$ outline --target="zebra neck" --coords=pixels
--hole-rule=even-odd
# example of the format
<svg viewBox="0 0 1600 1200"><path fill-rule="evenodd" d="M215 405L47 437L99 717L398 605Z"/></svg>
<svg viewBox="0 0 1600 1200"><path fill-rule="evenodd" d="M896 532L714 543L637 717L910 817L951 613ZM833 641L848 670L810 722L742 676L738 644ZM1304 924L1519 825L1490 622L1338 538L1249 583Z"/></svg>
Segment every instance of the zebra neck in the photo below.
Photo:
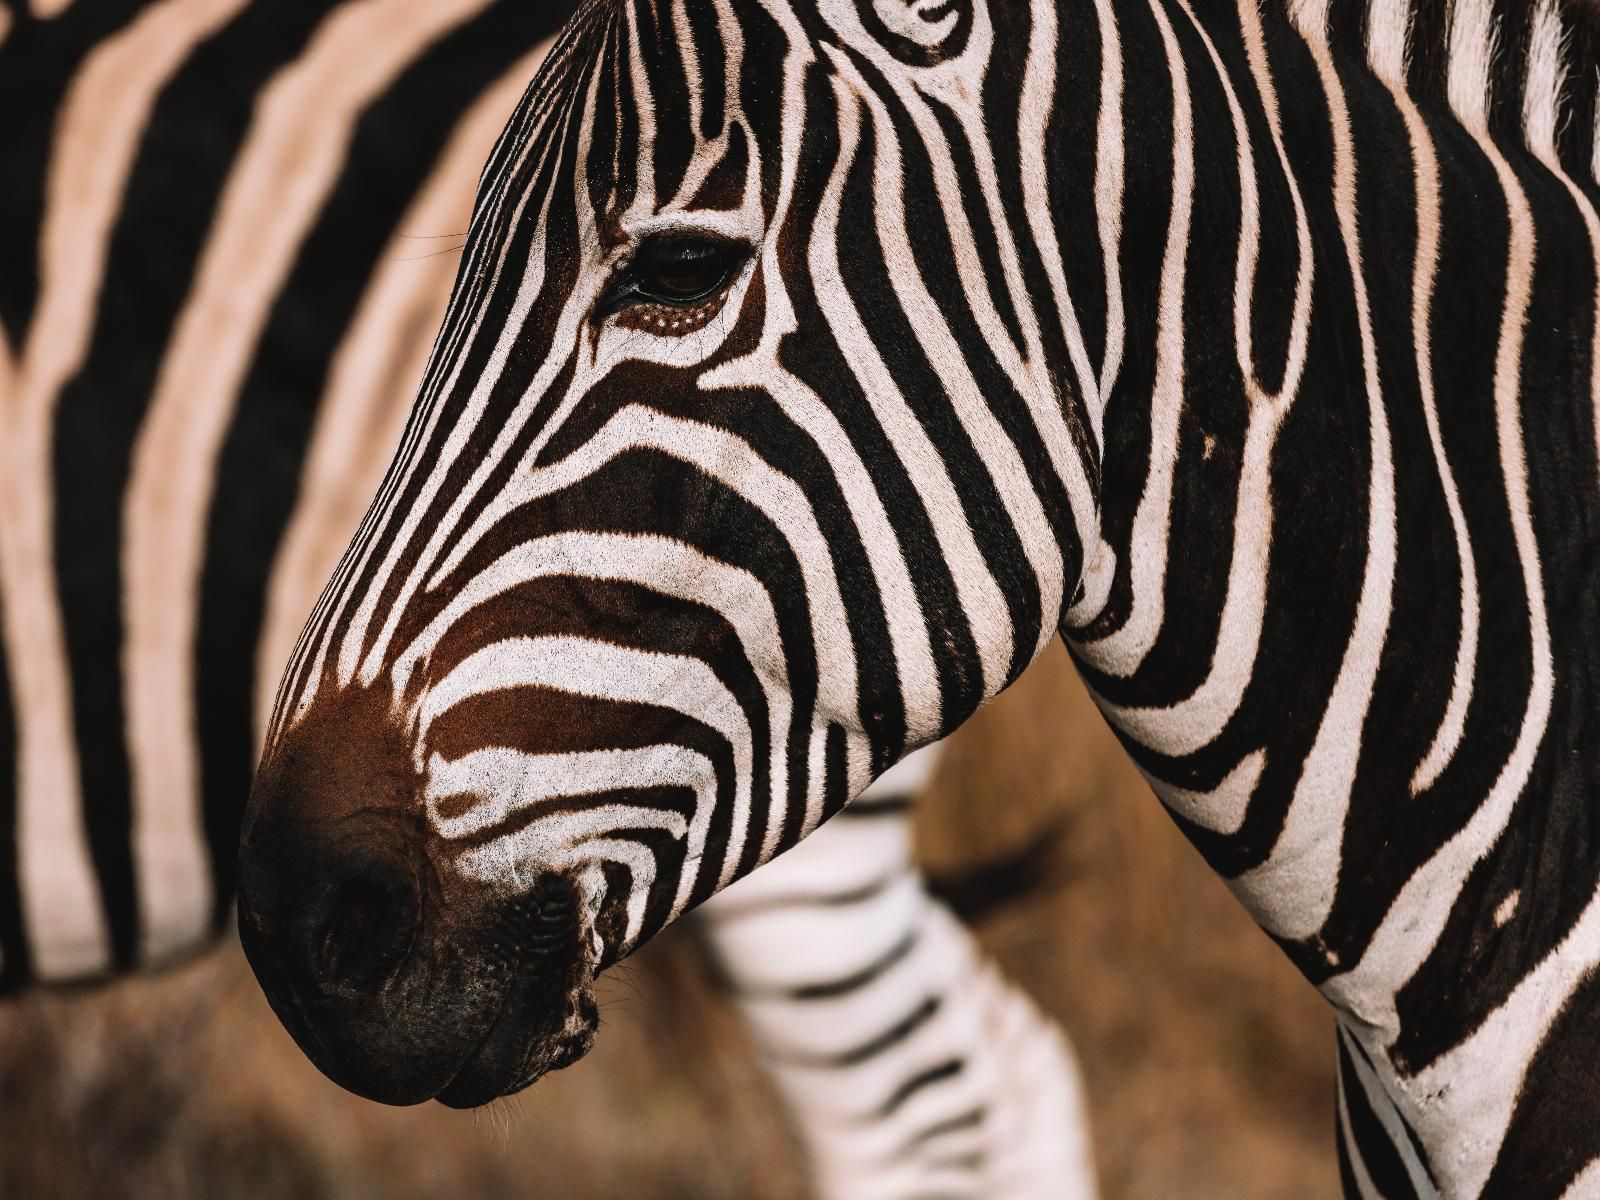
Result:
<svg viewBox="0 0 1600 1200"><path fill-rule="evenodd" d="M1584 728L1596 658L1586 626L1596 516L1596 298L1600 251L1594 179L1575 172L1554 143L1564 88L1529 65L1522 130L1494 134L1486 54L1459 21L1449 40L1449 87L1433 99L1398 74L1330 48L1317 25L1268 8L1181 24L1182 4L1151 9L1161 57L1133 54L1134 4L1118 8L1126 62L1156 63L1122 97L1130 153L1123 244L1127 358L1106 406L1100 507L1102 602L1071 615L1067 639L1100 704L1184 831L1341 1015L1349 1130L1372 1179L1381 1157L1419 1194L1502 1194L1528 1165L1537 1130L1560 1124L1564 1178L1600 1151L1600 1141L1560 1105L1567 1058L1580 1059L1600 956L1599 851L1589 833L1592 754ZM1143 161L1171 176L1165 199L1136 183ZM1127 263L1160 254L1156 287Z"/></svg>

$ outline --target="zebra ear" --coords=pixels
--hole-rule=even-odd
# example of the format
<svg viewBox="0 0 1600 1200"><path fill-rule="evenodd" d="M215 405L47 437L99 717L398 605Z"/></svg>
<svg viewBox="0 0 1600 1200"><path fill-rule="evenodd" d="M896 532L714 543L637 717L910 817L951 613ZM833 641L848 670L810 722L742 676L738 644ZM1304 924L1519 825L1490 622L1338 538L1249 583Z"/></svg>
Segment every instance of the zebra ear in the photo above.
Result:
<svg viewBox="0 0 1600 1200"><path fill-rule="evenodd" d="M931 67L958 57L965 49L972 31L975 8L984 0L855 0L859 16L865 30L900 61L913 67Z"/></svg>

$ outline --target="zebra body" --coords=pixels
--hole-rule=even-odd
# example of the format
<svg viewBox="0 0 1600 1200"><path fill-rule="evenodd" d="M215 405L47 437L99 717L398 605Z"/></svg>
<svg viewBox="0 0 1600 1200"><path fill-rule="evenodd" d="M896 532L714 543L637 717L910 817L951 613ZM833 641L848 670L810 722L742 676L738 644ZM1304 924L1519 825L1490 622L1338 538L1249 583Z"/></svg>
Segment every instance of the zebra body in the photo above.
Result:
<svg viewBox="0 0 1600 1200"><path fill-rule="evenodd" d="M1585 1076L1599 947L1586 718L1597 425L1596 65L1591 24L1574 5L1257 0L594 0L579 10L489 162L450 313L396 462L290 661L246 825L241 930L270 1000L324 1071L371 1095L481 1103L583 1053L593 1036L591 978L667 922L806 835L908 749L954 728L1063 631L1104 711L1185 831L1337 1010L1345 1184L1353 1195L1587 1195L1597 1186L1600 1133ZM303 861L351 882L298 925L284 905L305 886ZM380 1030L362 1018L373 993L406 1018ZM380 934L350 937L352 894Z"/></svg>

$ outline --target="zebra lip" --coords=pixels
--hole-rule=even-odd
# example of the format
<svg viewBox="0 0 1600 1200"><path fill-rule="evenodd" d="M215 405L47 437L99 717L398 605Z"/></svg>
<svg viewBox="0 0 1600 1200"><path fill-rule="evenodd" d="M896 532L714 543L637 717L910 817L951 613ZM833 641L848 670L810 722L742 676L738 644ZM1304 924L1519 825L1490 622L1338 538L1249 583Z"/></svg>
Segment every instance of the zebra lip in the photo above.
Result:
<svg viewBox="0 0 1600 1200"><path fill-rule="evenodd" d="M505 1085L519 1074L525 1050L515 1011L519 1005L509 998L485 1036L448 1084L436 1094L436 1100L449 1107L460 1109L479 1107L520 1088Z"/></svg>
<svg viewBox="0 0 1600 1200"><path fill-rule="evenodd" d="M553 989L547 965L534 955L522 961L501 1007L485 1035L448 1084L434 1097L445 1106L459 1109L477 1107L525 1089L547 1073L568 1066L583 1056L592 1044L597 1023L593 1001L582 984L581 969L563 973Z"/></svg>
<svg viewBox="0 0 1600 1200"><path fill-rule="evenodd" d="M476 1107L521 1090L549 1071L576 1061L589 1047L598 1017L589 989L593 969L580 950L585 938L571 881L552 873L542 878L529 892L505 905L492 943L502 955L510 948L514 965L494 1017L480 1041L435 1098L448 1107Z"/></svg>
<svg viewBox="0 0 1600 1200"><path fill-rule="evenodd" d="M483 1040L452 1079L434 1098L448 1107L460 1109L477 1107L523 1090L547 1073L570 1065L585 1055L594 1040L594 1023L576 1021L572 1015L587 1008L581 992L560 1005L565 1016L553 1030L544 1021L534 1020L539 1028L530 1037L527 1027L531 1014L527 1003L510 997Z"/></svg>

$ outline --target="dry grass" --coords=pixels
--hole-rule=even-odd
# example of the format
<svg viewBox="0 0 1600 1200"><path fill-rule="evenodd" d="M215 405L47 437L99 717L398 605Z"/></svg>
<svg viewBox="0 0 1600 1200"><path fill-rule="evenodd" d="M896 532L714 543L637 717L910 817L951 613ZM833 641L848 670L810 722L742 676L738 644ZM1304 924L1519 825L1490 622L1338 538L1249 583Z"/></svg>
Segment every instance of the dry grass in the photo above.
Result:
<svg viewBox="0 0 1600 1200"><path fill-rule="evenodd" d="M166 976L92 993L32 997L0 1008L0 1196L41 1200L113 1197L216 1198L592 1197L637 1200L799 1200L806 1195L799 1160L735 1017L707 984L687 939L669 933L604 984L606 1030L587 1061L480 1115L456 1114L435 1105L395 1111L350 1097L321 1078L276 1025L235 948ZM924 856L947 864L1004 851L1050 820L1065 818L1071 869L1066 883L991 921L984 938L1009 971L1066 1024L1080 1052L1093 1105L1102 1182L1112 1200L1318 1200L1338 1195L1332 1157L1331 1024L1316 998L1173 829L1093 712L1057 649L1017 689L980 715L949 757L922 825Z"/></svg>

